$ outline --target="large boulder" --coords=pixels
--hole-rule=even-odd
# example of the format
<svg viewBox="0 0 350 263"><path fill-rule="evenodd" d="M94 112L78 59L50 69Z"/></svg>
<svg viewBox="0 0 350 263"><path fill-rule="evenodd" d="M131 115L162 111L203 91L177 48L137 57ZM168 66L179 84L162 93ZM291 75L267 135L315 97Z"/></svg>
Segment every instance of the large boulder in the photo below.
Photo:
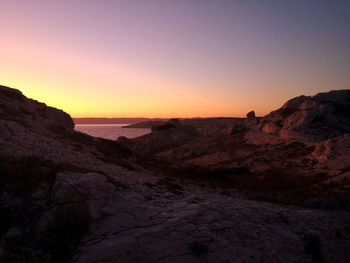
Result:
<svg viewBox="0 0 350 263"><path fill-rule="evenodd" d="M300 96L290 100L279 109L274 111L262 118L259 124L259 128L264 132L278 136L283 139L298 139L316 141L320 141L348 133L350 132L350 90L335 90L325 93L320 93L314 96Z"/></svg>
<svg viewBox="0 0 350 263"><path fill-rule="evenodd" d="M90 214L94 218L100 216L100 210L103 206L108 198L110 198L113 196L115 188L112 183L107 181L107 178L103 175L96 173L81 173L65 172L57 175L56 182L53 187L52 194L51 198L53 203L57 205L61 205L69 203L84 203L88 204Z"/></svg>
<svg viewBox="0 0 350 263"><path fill-rule="evenodd" d="M251 111L247 113L247 119L252 120L250 119L255 119L256 117L255 112L253 111Z"/></svg>
<svg viewBox="0 0 350 263"><path fill-rule="evenodd" d="M247 119L245 121L247 127L251 129L257 130L258 119L257 119L254 111L249 111L251 112L248 112L246 116L247 116Z"/></svg>

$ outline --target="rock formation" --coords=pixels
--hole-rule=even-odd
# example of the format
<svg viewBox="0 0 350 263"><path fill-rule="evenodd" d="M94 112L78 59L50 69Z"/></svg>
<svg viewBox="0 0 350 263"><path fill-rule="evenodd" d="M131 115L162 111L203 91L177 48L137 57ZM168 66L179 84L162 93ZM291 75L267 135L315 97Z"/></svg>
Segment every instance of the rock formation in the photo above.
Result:
<svg viewBox="0 0 350 263"><path fill-rule="evenodd" d="M253 111L251 111L247 113L247 119L250 120L254 120L256 117L255 112Z"/></svg>
<svg viewBox="0 0 350 263"><path fill-rule="evenodd" d="M258 128L258 120L255 115L255 112L253 111L251 111L247 113L247 118L245 122L246 126L250 129L252 129L257 130Z"/></svg>
<svg viewBox="0 0 350 263"><path fill-rule="evenodd" d="M24 125L32 126L38 128L43 128L49 130L53 130L57 132L64 131L73 131L74 127L74 123L70 116L66 113L60 110L50 107L46 106L44 103L40 103L36 101L26 98L20 91L3 86L0 85L0 115L2 120L13 121L20 123Z"/></svg>
<svg viewBox="0 0 350 263"><path fill-rule="evenodd" d="M321 93L312 97L302 96L290 100L279 109L265 116L260 122L260 127L264 132L278 136L284 139L298 139L305 140L320 141L350 132L350 90L341 90L339 91L333 91L326 93Z"/></svg>
<svg viewBox="0 0 350 263"><path fill-rule="evenodd" d="M280 193L278 199L291 199L287 191L281 190L285 188L301 190L299 203L304 198L311 199L313 195L323 195L327 200L329 193L321 189L327 188L335 195L348 195L350 186L347 172L350 168L350 151L348 147L349 123L349 90L325 92L311 97L301 96L288 101L283 107L261 118L256 117L254 112L249 112L246 119L228 120L222 123L220 119L202 119L196 123L197 133L187 135L186 139L173 140L181 134L174 130L154 133L129 141L129 147L137 149L141 154L147 148L147 153L172 162L179 162L183 165L188 165L193 169L197 169L203 173L203 169L207 169L209 174L222 174L225 169L225 176L233 180L236 186L242 184L246 179L253 182L245 182L243 187L245 192L247 184L251 185L255 193L254 183L261 183L258 178L270 178L273 173L275 177L274 190L271 184L266 184L266 191L272 190ZM237 171L242 171L252 175L235 180ZM328 183L333 178L342 178L342 180L332 180L332 186ZM167 147L158 147L164 144L163 140L167 141ZM217 131L219 126L222 132ZM303 190L298 188L304 185ZM181 121L186 124L186 119ZM307 182L303 179L307 176ZM311 192L308 187L312 187Z"/></svg>
<svg viewBox="0 0 350 263"><path fill-rule="evenodd" d="M245 120L220 119L180 121L176 128L159 130L135 139L116 142L91 137L74 131L72 121L68 114L24 97L18 90L0 87L0 262L263 262L346 262L350 257L350 215L345 202L319 199L321 190L331 196L338 187L349 185L349 135L340 127L347 127L346 99L339 93L332 93L333 103L327 95L318 95L310 99L318 105L331 104L336 111L333 117L325 116L328 124L336 118L338 125L333 132L328 125L323 142L311 143L296 139L285 141L287 137L279 130L270 134L260 131L241 130L229 135L218 132L234 122L241 125ZM278 119L279 113L271 113L264 121L261 127L266 130L265 125ZM349 195L346 188L341 188L345 198ZM216 122L218 128L205 131L207 127L214 127ZM299 116L309 114L310 109ZM283 204L287 200L288 206Z"/></svg>

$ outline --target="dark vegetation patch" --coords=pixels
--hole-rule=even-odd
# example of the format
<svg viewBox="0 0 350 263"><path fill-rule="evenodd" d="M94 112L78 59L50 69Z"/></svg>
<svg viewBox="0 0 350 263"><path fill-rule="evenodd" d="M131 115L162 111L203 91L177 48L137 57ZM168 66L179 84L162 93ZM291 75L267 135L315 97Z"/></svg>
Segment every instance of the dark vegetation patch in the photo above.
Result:
<svg viewBox="0 0 350 263"><path fill-rule="evenodd" d="M69 261L79 244L81 237L88 228L90 224L90 216L87 204L81 203L79 204L70 204L58 207L54 213L54 218L49 224L46 237L44 236L40 243L44 253L50 256L50 262L56 263L67 262Z"/></svg>
<svg viewBox="0 0 350 263"><path fill-rule="evenodd" d="M115 141L104 139L99 139L96 143L95 145L96 149L107 156L118 158L126 158L131 156L132 154L131 150L130 150L123 146L119 143Z"/></svg>
<svg viewBox="0 0 350 263"><path fill-rule="evenodd" d="M12 192L17 194L17 195L25 197L39 187L44 183L53 184L55 180L58 169L58 166L53 164L51 161L44 160L34 156L28 157L0 157L0 192Z"/></svg>
<svg viewBox="0 0 350 263"><path fill-rule="evenodd" d="M350 191L342 189L342 185L333 185L324 183L330 176L326 173L314 173L301 174L292 169L272 169L260 174L251 172L248 167L225 167L209 168L186 164L179 162L161 159L148 156L138 157L139 164L159 175L163 178L166 177L178 179L184 184L192 184L200 186L221 189L225 193L230 194L234 190L249 199L265 201L275 203L279 203L295 205L324 210L350 210ZM296 143L288 146L282 146L291 148L290 156L296 156L303 146ZM304 152L308 152L312 150L304 147Z"/></svg>
<svg viewBox="0 0 350 263"><path fill-rule="evenodd" d="M320 263L324 262L321 249L321 241L318 235L311 233L309 233L304 235L304 250L307 255L310 255L313 263Z"/></svg>
<svg viewBox="0 0 350 263"><path fill-rule="evenodd" d="M85 145L89 145L93 144L94 138L94 137L87 135L87 134L75 131L74 132L70 132L66 134L66 137L71 140L75 142L80 143Z"/></svg>
<svg viewBox="0 0 350 263"><path fill-rule="evenodd" d="M73 147L79 151L80 151L84 148L92 150L96 157L102 161L118 165L129 170L134 170L134 168L127 159L134 156L131 150L124 146L119 142L101 138L97 138L84 133L79 132L75 131L68 131L61 125L53 125L48 127L50 131L54 132L59 138L64 139L68 139Z"/></svg>
<svg viewBox="0 0 350 263"><path fill-rule="evenodd" d="M171 129L175 128L177 127L169 123L164 123L166 124L162 124L155 126L154 126L151 128L153 132L154 131L159 131Z"/></svg>
<svg viewBox="0 0 350 263"><path fill-rule="evenodd" d="M99 138L95 143L94 145L96 150L98 150L102 155L98 158L101 160L108 163L112 163L123 167L129 170L134 170L134 166L129 162L126 159L133 156L132 151L115 141Z"/></svg>
<svg viewBox="0 0 350 263"><path fill-rule="evenodd" d="M148 156L138 156L137 160L140 165L153 172L163 177L165 176L169 178L181 180L185 183L187 182L198 185L218 187L233 187L234 185L232 178L249 174L251 173L247 167L230 167L208 168L198 166L189 164L186 164L174 161L166 160L160 158L156 158Z"/></svg>
<svg viewBox="0 0 350 263"><path fill-rule="evenodd" d="M274 203L279 203L296 205L311 208L326 210L350 210L350 193L342 190L340 192L337 185L324 184L324 181L328 179L328 174L324 173L312 174L299 174L292 170L278 170L274 169L260 174L246 174L245 176L233 177L230 182L233 188L245 193L249 199L266 201Z"/></svg>
<svg viewBox="0 0 350 263"><path fill-rule="evenodd" d="M8 192L15 193L17 196L25 198L29 196L43 184L47 184L51 185L55 182L57 173L65 171L78 172L92 172L92 170L79 167L69 164L56 164L48 160L45 160L35 156L17 157L8 157L0 156L0 192Z"/></svg>
<svg viewBox="0 0 350 263"><path fill-rule="evenodd" d="M209 252L209 246L205 243L197 241L195 241L191 243L189 248L190 248L191 253L196 256L200 257L201 256L207 255Z"/></svg>
<svg viewBox="0 0 350 263"><path fill-rule="evenodd" d="M4 251L4 255L0 256L0 262L68 262L82 235L89 225L90 217L86 208L73 206L69 207L61 207L55 211L54 216L47 230L39 235L34 234L38 220L50 207L51 203L50 197L51 189L55 182L57 173L65 171L88 172L87 170L65 164L55 164L50 161L44 160L34 156L26 157L6 157L0 156L0 236L5 237L5 243L0 243ZM20 229L23 234L15 240L8 239L6 234L8 230L14 227Z"/></svg>
<svg viewBox="0 0 350 263"><path fill-rule="evenodd" d="M74 142L74 147L81 149L83 145L87 147L92 148L97 151L96 157L102 161L109 163L115 164L123 167L129 170L134 170L134 167L127 160L128 158L133 157L133 152L129 149L121 144L119 142L101 138L96 138L86 134L79 132L73 131L75 132L67 132L64 136Z"/></svg>

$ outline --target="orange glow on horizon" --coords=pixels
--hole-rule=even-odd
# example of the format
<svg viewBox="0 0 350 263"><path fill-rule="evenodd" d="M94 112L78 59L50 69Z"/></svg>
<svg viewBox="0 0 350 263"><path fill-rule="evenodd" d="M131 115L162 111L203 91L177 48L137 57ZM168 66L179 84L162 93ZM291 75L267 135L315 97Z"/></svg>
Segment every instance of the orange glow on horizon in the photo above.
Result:
<svg viewBox="0 0 350 263"><path fill-rule="evenodd" d="M2 64L6 65L1 72L1 84L21 90L26 96L45 103L50 106L64 110L74 117L131 117L168 118L177 117L181 118L202 117L243 117L249 110L256 109L237 96L236 100L230 101L232 97L225 97L213 92L205 94L197 87L171 79L159 78L155 73L114 65L105 65L100 61L89 61L74 55L84 66L79 68L71 66L66 57L57 55L45 56L42 50L35 48L31 49L27 47L21 49L18 43L9 41L6 46L17 50L17 52L3 56ZM259 107L257 114L265 114L269 111L269 107ZM32 60L35 56L38 60Z"/></svg>
<svg viewBox="0 0 350 263"><path fill-rule="evenodd" d="M346 22L349 18L336 3L332 8L333 12L324 12L322 5L313 7L316 13L300 12L309 8L302 2L295 4L276 3L272 5L259 3L253 4L242 1L210 4L187 1L159 1L155 4L147 1L108 1L102 4L98 1L57 1L53 3L46 1L18 1L1 1L0 16L1 46L0 51L0 84L21 90L26 96L63 110L75 117L180 117L244 117L248 111L254 110L258 116L262 116L278 108L288 99L301 95L310 95L333 89L345 89L350 87L349 56L348 48L350 41ZM291 19L284 19L287 14Z"/></svg>

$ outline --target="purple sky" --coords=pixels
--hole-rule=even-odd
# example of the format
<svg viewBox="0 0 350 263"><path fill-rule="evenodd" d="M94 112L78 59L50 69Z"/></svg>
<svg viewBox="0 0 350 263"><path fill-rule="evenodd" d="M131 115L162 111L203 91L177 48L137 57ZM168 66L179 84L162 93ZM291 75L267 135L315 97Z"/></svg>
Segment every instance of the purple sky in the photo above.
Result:
<svg viewBox="0 0 350 263"><path fill-rule="evenodd" d="M310 0L306 1L256 0L229 1L185 0L71 1L8 1L0 0L0 26L1 38L0 61L0 80L2 84L21 89L25 94L67 111L74 116L145 116L149 117L202 116L241 116L253 108L259 114L264 114L279 106L287 99L301 94L310 95L324 90L350 88L350 1Z"/></svg>

